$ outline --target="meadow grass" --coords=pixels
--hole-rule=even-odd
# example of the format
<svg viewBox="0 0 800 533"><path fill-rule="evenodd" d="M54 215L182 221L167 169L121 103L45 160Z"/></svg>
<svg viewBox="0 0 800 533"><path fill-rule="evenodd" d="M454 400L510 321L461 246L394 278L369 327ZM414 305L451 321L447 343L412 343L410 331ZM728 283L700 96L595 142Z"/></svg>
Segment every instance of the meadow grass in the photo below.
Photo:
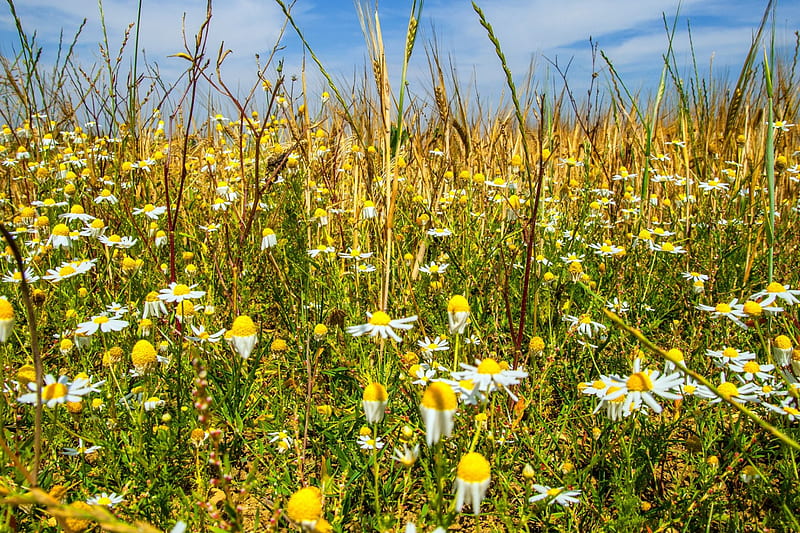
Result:
<svg viewBox="0 0 800 533"><path fill-rule="evenodd" d="M392 90L378 17L367 4L359 7L371 64L360 85L336 86L282 2L288 28L297 32L330 86L320 95L306 88L306 72L284 73L276 48L258 69L259 82L242 97L230 89L220 71L228 52L207 42L213 10L173 60L186 62L186 74L175 82L136 75L141 69L158 74L137 57L127 78L119 75L129 34L114 57L107 35L101 46L106 63L86 70L71 59L75 40L53 70L39 63L39 49L9 3L20 36L20 54L3 59L0 204L6 245L0 290L0 458L0 531L433 531L779 531L800 529L797 451L800 388L798 222L800 216L796 57L780 58L762 41L768 10L735 86L698 75L684 81L672 51L673 24L659 87L652 99L631 93L606 56L607 76L582 102L566 84L556 93L516 86L490 22L475 4L476 16L495 46L513 106L488 112L444 65L435 46L428 50L432 88L406 87L406 69L414 49L423 2L412 4L399 91ZM286 80L297 73L302 84L298 95Z"/></svg>

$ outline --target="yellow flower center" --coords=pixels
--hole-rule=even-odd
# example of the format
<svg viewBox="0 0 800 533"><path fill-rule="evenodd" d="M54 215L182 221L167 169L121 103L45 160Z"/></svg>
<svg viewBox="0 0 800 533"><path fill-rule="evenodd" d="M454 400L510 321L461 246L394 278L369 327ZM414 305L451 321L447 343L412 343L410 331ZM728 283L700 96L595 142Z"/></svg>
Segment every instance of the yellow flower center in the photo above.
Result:
<svg viewBox="0 0 800 533"><path fill-rule="evenodd" d="M134 366L139 368L148 366L154 364L157 360L157 355L154 346L148 341L143 339L137 342L132 349L131 358Z"/></svg>
<svg viewBox="0 0 800 533"><path fill-rule="evenodd" d="M743 370L747 373L755 373L760 371L760 366L757 362L753 361L749 361L743 366Z"/></svg>
<svg viewBox="0 0 800 533"><path fill-rule="evenodd" d="M14 318L14 312L13 307L9 301L4 298L0 298L0 320L9 320Z"/></svg>
<svg viewBox="0 0 800 533"><path fill-rule="evenodd" d="M256 334L256 327L251 318L247 315L241 315L235 319L231 328L232 334L235 337L248 337Z"/></svg>
<svg viewBox="0 0 800 533"><path fill-rule="evenodd" d="M781 293L785 291L785 289L783 285L777 282L772 282L767 286L766 291L770 293Z"/></svg>
<svg viewBox="0 0 800 533"><path fill-rule="evenodd" d="M723 350L722 354L724 358L730 359L734 359L738 357L739 353L737 349L729 347L728 347Z"/></svg>
<svg viewBox="0 0 800 533"><path fill-rule="evenodd" d="M669 242L666 242L662 244L662 250L665 251L670 252L675 250L675 248L673 244Z"/></svg>
<svg viewBox="0 0 800 533"><path fill-rule="evenodd" d="M644 392L652 390L653 384L648 372L639 372L631 375L626 382L626 385L629 391Z"/></svg>
<svg viewBox="0 0 800 533"><path fill-rule="evenodd" d="M725 303L720 303L715 306L715 311L719 313L726 314L731 313L732 309L730 305Z"/></svg>
<svg viewBox="0 0 800 533"><path fill-rule="evenodd" d="M470 452L463 456L459 462L457 469L457 474L458 478L468 483L480 483L490 479L490 466L487 460L480 453L474 452Z"/></svg>
<svg viewBox="0 0 800 533"><path fill-rule="evenodd" d="M322 512L322 495L319 489L315 487L306 487L295 492L290 498L286 508L286 513L291 520L299 524L316 522L321 518Z"/></svg>
<svg viewBox="0 0 800 533"><path fill-rule="evenodd" d="M375 402L385 402L388 398L388 394L385 388L381 383L373 382L364 389L363 398L364 401Z"/></svg>
<svg viewBox="0 0 800 533"><path fill-rule="evenodd" d="M791 349L792 345L791 341L787 336L783 335L779 335L779 336L775 338L774 343L777 348L785 350L786 349Z"/></svg>
<svg viewBox="0 0 800 533"><path fill-rule="evenodd" d="M591 322L591 317L587 314L583 314L579 316L578 322L581 324L590 324Z"/></svg>
<svg viewBox="0 0 800 533"><path fill-rule="evenodd" d="M441 382L434 382L428 387L423 395L421 403L424 407L440 411L451 411L456 409L457 403L457 398L452 388L449 384Z"/></svg>
<svg viewBox="0 0 800 533"><path fill-rule="evenodd" d="M752 301L747 301L743 306L743 311L747 314L751 316L757 316L761 315L763 311L762 306L758 302Z"/></svg>
<svg viewBox="0 0 800 533"><path fill-rule="evenodd" d="M722 397L726 399L730 399L734 396L738 395L739 393L738 389L735 384L729 382L725 382L718 387L718 391Z"/></svg>
<svg viewBox="0 0 800 533"><path fill-rule="evenodd" d="M551 489L547 490L547 495L550 497L555 497L559 495L563 490L562 488L549 488Z"/></svg>
<svg viewBox="0 0 800 533"><path fill-rule="evenodd" d="M370 325L377 326L388 326L391 320L390 316L386 313L382 311L377 311L372 314L368 322Z"/></svg>
<svg viewBox="0 0 800 533"><path fill-rule="evenodd" d="M52 230L52 234L58 236L69 236L70 231L67 225L63 224L57 224Z"/></svg>
<svg viewBox="0 0 800 533"><path fill-rule="evenodd" d="M106 226L105 225L103 220L101 219L95 219L91 222L90 227L93 229L101 229Z"/></svg>
<svg viewBox="0 0 800 533"><path fill-rule="evenodd" d="M172 291L174 295L179 296L183 296L189 294L191 290L187 285L183 284L178 284L174 286L173 291Z"/></svg>
<svg viewBox="0 0 800 533"><path fill-rule="evenodd" d="M470 311L470 307L465 297L461 295L454 295L448 302L447 310L449 313L468 312Z"/></svg>
<svg viewBox="0 0 800 533"><path fill-rule="evenodd" d="M489 358L483 360L477 368L477 372L480 374L485 374L494 375L500 373L502 370L501 366L493 359Z"/></svg>
<svg viewBox="0 0 800 533"><path fill-rule="evenodd" d="M42 400L45 401L55 400L66 397L68 393L68 389L66 385L59 382L58 382L45 386L42 391Z"/></svg>
<svg viewBox="0 0 800 533"><path fill-rule="evenodd" d="M108 322L109 318L105 316L98 316L94 318L93 317L92 321L97 324L103 324Z"/></svg>

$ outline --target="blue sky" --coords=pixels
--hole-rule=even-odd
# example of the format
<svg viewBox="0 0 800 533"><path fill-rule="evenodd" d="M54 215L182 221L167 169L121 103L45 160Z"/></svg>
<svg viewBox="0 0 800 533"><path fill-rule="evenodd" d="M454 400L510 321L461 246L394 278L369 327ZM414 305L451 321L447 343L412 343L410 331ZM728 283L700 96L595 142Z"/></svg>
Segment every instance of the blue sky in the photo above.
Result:
<svg viewBox="0 0 800 533"><path fill-rule="evenodd" d="M522 80L533 61L540 87L546 83L548 59L564 65L571 60L570 80L577 91L585 89L592 71L589 37L607 54L632 90L656 86L667 41L663 26L662 13L671 21L679 7L676 0L485 0L479 3L494 27L516 78ZM505 91L504 77L492 47L468 0L426 0L418 40L409 75L411 92L423 95L430 94L431 84L424 47L435 40L445 63L453 62L462 85L474 86L484 102L495 103ZM716 72L735 79L767 2L753 0L683 0L675 43L679 65L689 65L687 20L691 25L696 56L702 71L707 72L712 64ZM278 5L268 0L229 0L215 3L211 29L211 51L217 50L222 40L234 52L227 58L223 72L228 85L245 88L254 84L255 54L266 57L278 38L284 21ZM366 45L352 0L297 0L292 11L296 21L334 79L345 87L365 72ZM102 39L98 0L23 0L15 3L24 27L29 34L35 31L46 61L54 57L60 31L68 42L84 18L88 19L77 49L79 60L87 69L99 62L98 44ZM173 80L187 64L183 60L167 57L183 50L180 28L183 15L191 39L205 13L205 0L144 0L140 44L149 61L157 63L164 79ZM410 8L409 1L384 1L378 5L395 91ZM136 0L103 0L103 9L113 56L117 52L127 26L136 21ZM800 28L800 1L779 2L776 19L776 43L789 49L794 43L794 32ZM304 53L291 27L286 29L277 57L283 59L285 74L299 74ZM0 16L0 53L7 56L19 49L10 13L6 10ZM324 85L308 57L309 89L320 93ZM608 78L601 73L601 85ZM604 66L598 55L598 68Z"/></svg>

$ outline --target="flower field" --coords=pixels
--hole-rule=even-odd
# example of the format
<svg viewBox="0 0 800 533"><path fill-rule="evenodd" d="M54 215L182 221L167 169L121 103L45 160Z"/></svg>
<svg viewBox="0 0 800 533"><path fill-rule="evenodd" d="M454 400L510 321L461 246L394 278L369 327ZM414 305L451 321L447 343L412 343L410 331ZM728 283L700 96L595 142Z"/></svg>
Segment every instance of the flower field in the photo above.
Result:
<svg viewBox="0 0 800 533"><path fill-rule="evenodd" d="M800 152L797 54L776 58L762 26L737 81L684 79L673 54L666 52L660 85L651 98L630 93L609 59L584 102L565 85L553 94L508 83L509 105L491 111L465 98L470 88L431 60L431 88L406 83L406 67L414 49L423 4L413 2L400 84L393 93L379 25L364 16L371 67L358 87L341 87L317 64L330 85L316 93L272 59L259 69L260 82L241 97L218 74L226 54L208 39L209 18L172 60L185 63L186 73L172 85L125 82L113 57L88 75L66 56L52 73L36 61L35 42L20 29L20 53L1 58L0 213L4 240L0 274L0 531L728 531L800 531L800 477L797 466L800 413ZM508 69L490 23L476 5L475 15L498 50L498 69ZM304 37L286 8L288 27Z"/></svg>

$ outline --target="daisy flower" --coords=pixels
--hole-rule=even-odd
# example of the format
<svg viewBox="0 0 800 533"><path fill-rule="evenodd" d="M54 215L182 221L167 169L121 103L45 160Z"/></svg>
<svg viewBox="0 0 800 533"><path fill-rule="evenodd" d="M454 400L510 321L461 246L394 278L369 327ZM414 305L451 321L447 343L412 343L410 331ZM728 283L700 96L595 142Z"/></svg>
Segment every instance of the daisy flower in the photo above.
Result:
<svg viewBox="0 0 800 533"><path fill-rule="evenodd" d="M426 233L431 236L436 237L447 237L452 235L452 231L446 228L430 228Z"/></svg>
<svg viewBox="0 0 800 533"><path fill-rule="evenodd" d="M166 211L166 206L158 206L158 207L148 203L144 207L140 208L134 208L132 211L133 215L143 215L153 220L158 220Z"/></svg>
<svg viewBox="0 0 800 533"><path fill-rule="evenodd" d="M66 447L62 449L62 454L68 456L76 456L84 454L87 455L92 453L102 448L101 446L91 446L85 447L82 438L79 438L79 442L77 448L70 448Z"/></svg>
<svg viewBox="0 0 800 533"><path fill-rule="evenodd" d="M234 348L243 359L248 359L258 340L256 327L251 318L247 315L241 315L235 319L231 328L229 338Z"/></svg>
<svg viewBox="0 0 800 533"><path fill-rule="evenodd" d="M767 403L763 404L769 409L785 416L792 422L800 421L800 410L792 404L796 399L790 397L786 399L778 406Z"/></svg>
<svg viewBox="0 0 800 533"><path fill-rule="evenodd" d="M214 333L210 333L206 331L204 326L195 327L194 325L190 325L193 335L193 336L186 337L190 340L201 343L217 343L222 339L226 331L224 328Z"/></svg>
<svg viewBox="0 0 800 533"><path fill-rule="evenodd" d="M392 458L403 466L408 467L412 466L415 463L419 456L420 449L419 444L415 444L413 448L409 448L408 444L404 444L402 449L396 448L393 453Z"/></svg>
<svg viewBox="0 0 800 533"><path fill-rule="evenodd" d="M94 266L96 259L89 260L84 260L67 262L63 263L58 269L49 269L46 275L42 276L42 279L53 282L58 282L90 271Z"/></svg>
<svg viewBox="0 0 800 533"><path fill-rule="evenodd" d="M510 391L508 387L519 384L521 379L528 377L528 373L522 370L515 370L508 368L508 364L501 364L491 358L486 358L483 360L475 360L477 367L463 363L459 365L466 370L452 373L453 378L458 381L468 380L472 382L477 389L487 395L495 390L505 390L512 399L516 402L518 398L515 394Z"/></svg>
<svg viewBox="0 0 800 533"><path fill-rule="evenodd" d="M426 442L429 447L439 442L443 436L447 437L451 435L454 423L453 419L457 408L457 398L453 389L449 384L442 382L433 382L428 386L423 395L420 405L421 416L426 429Z"/></svg>
<svg viewBox="0 0 800 533"><path fill-rule="evenodd" d="M765 290L753 294L750 298L752 300L757 300L762 307L771 305L778 299L782 300L784 304L791 305L800 304L800 300L796 297L800 296L800 290L794 289L790 289L790 285L783 285L777 282L771 282Z"/></svg>
<svg viewBox="0 0 800 533"><path fill-rule="evenodd" d="M724 399L733 401L738 403L755 402L759 402L758 392L759 388L755 383L745 383L740 376L737 376L740 385L726 379L725 372L720 373L720 385L716 386L720 396L719 396L703 385L699 385L696 392L696 395L707 400L711 403L719 403Z"/></svg>
<svg viewBox="0 0 800 533"><path fill-rule="evenodd" d="M48 408L52 408L61 403L76 403L81 402L83 396L91 392L93 388L85 386L85 382L79 382L71 383L67 377L63 375L56 379L52 374L47 374L44 378L44 386L41 392L41 400ZM37 396L38 384L35 382L29 382L26 387L32 392L24 394L17 399L17 402L35 404L37 401Z"/></svg>
<svg viewBox="0 0 800 533"><path fill-rule="evenodd" d="M600 323L592 321L590 315L585 313L579 316L565 315L563 319L570 323L572 331L577 331L577 333L586 337L592 338L600 332L606 329L606 326Z"/></svg>
<svg viewBox="0 0 800 533"><path fill-rule="evenodd" d="M309 249L308 248L307 253L311 258L315 258L321 254L332 254L336 253L335 247L323 245L319 245L318 247Z"/></svg>
<svg viewBox="0 0 800 533"><path fill-rule="evenodd" d="M417 320L417 315L398 319L393 319L386 313L382 311L377 311L374 313L367 312L367 316L368 322L360 325L347 327L346 331L354 336L359 336L367 334L372 337L379 335L384 339L391 338L397 342L401 342L402 338L393 329L409 330L414 326L411 324Z"/></svg>
<svg viewBox="0 0 800 533"><path fill-rule="evenodd" d="M270 437L270 443L277 443L276 445L279 453L283 453L287 451L290 447L293 441L292 437L284 430L280 430L275 432L271 432L267 435Z"/></svg>
<svg viewBox="0 0 800 533"><path fill-rule="evenodd" d="M490 464L482 454L475 452L469 452L462 457L458 463L454 485L455 495L455 509L459 513L465 505L471 505L475 515L479 515L481 503L485 496L491 481L491 471Z"/></svg>
<svg viewBox="0 0 800 533"><path fill-rule="evenodd" d="M432 352L439 351L446 351L450 349L449 344L447 340L443 339L438 336L431 340L427 335L424 340L417 341L418 346L422 349L424 353L428 354Z"/></svg>
<svg viewBox="0 0 800 533"><path fill-rule="evenodd" d="M784 335L779 335L774 338L771 344L771 351L774 363L780 367L785 367L791 364L792 360L793 347L791 339Z"/></svg>
<svg viewBox="0 0 800 533"><path fill-rule="evenodd" d="M91 336L99 330L104 333L116 331L120 331L128 326L130 322L113 317L112 319L105 315L101 314L93 317L89 320L79 324L75 331L79 335L84 335Z"/></svg>
<svg viewBox="0 0 800 533"><path fill-rule="evenodd" d="M419 268L420 271L431 275L440 274L444 273L446 269L449 265L448 263L437 264L436 262L432 262L427 265L425 265Z"/></svg>
<svg viewBox="0 0 800 533"><path fill-rule="evenodd" d="M26 267L22 273L18 270L6 274L2 277L2 281L8 283L20 283L24 274L25 281L28 283L33 283L39 280L41 278L35 274L32 268Z"/></svg>
<svg viewBox="0 0 800 533"><path fill-rule="evenodd" d="M463 334L469 319L470 311L470 305L464 296L460 295L455 295L450 298L447 307L449 330L451 334Z"/></svg>
<svg viewBox="0 0 800 533"><path fill-rule="evenodd" d="M579 503L580 490L567 490L563 487L552 488L544 485L534 484L533 487L538 493L529 499L530 504L540 501L548 500L548 505L558 504L563 507L567 507L575 503Z"/></svg>
<svg viewBox="0 0 800 533"><path fill-rule="evenodd" d="M660 244L653 244L651 248L655 251L661 252L665 252L675 254L682 254L688 252L681 246L675 245L668 241L666 241Z"/></svg>
<svg viewBox="0 0 800 533"><path fill-rule="evenodd" d="M625 400L622 408L624 413L631 412L640 408L643 403L657 413L661 412L662 408L655 398L656 396L667 399L680 399L680 395L673 391L683 383L683 377L679 372L662 375L660 371L648 369L641 370L641 360L637 357L633 363L633 371L630 375L619 382L620 389L607 394L603 399L610 400L624 396Z"/></svg>
<svg viewBox="0 0 800 533"><path fill-rule="evenodd" d="M270 228L265 228L262 232L261 251L265 250L269 248L277 246L278 243L276 233Z"/></svg>
<svg viewBox="0 0 800 533"><path fill-rule="evenodd" d="M681 274L683 278L688 280L692 282L702 281L703 283L709 279L708 275L707 275L693 271L690 272L684 272Z"/></svg>
<svg viewBox="0 0 800 533"><path fill-rule="evenodd" d="M754 360L756 356L755 353L747 351L740 351L732 347L727 347L722 350L706 350L706 354L714 360L715 365L719 368L724 368L729 365L744 365L749 361Z"/></svg>
<svg viewBox="0 0 800 533"><path fill-rule="evenodd" d="M358 439L359 447L364 450L378 450L382 449L385 445L381 437L374 437L371 435L359 435Z"/></svg>
<svg viewBox="0 0 800 533"><path fill-rule="evenodd" d="M114 234L110 236L101 235L97 238L101 243L110 248L125 249L133 247L138 241L138 239L127 236L121 236Z"/></svg>
<svg viewBox="0 0 800 533"><path fill-rule="evenodd" d="M323 520L322 515L322 492L316 487L304 487L293 493L286 505L285 512L288 517L293 523L298 525L305 531L314 531L319 523Z"/></svg>
<svg viewBox="0 0 800 533"><path fill-rule="evenodd" d="M376 271L376 267L372 264L360 263L361 264L354 265L353 268L357 273L368 273Z"/></svg>
<svg viewBox="0 0 800 533"><path fill-rule="evenodd" d="M386 406L388 402L388 394L385 387L381 383L374 382L365 387L362 398L362 404L366 417L368 423L373 424L381 422L384 416Z"/></svg>
<svg viewBox="0 0 800 533"><path fill-rule="evenodd" d="M113 195L109 189L103 189L100 193L93 201L97 204L103 203L116 204L118 201L117 197Z"/></svg>
<svg viewBox="0 0 800 533"><path fill-rule="evenodd" d="M0 296L0 342L5 343L10 336L14 326L15 320L15 315L13 305L9 302L5 296Z"/></svg>
<svg viewBox="0 0 800 533"><path fill-rule="evenodd" d="M173 282L171 282L168 288L160 290L159 299L169 303L179 303L188 299L197 299L202 297L207 293L204 291L197 291L193 290L197 285L188 286L184 284Z"/></svg>
<svg viewBox="0 0 800 533"><path fill-rule="evenodd" d="M348 248L346 252L342 252L338 253L338 256L345 259L353 259L358 260L370 258L373 254L373 252L363 252L358 248Z"/></svg>
<svg viewBox="0 0 800 533"><path fill-rule="evenodd" d="M696 309L703 311L710 312L712 318L719 318L724 317L729 319L743 329L749 329L740 319L746 316L741 305L738 304L738 299L734 299L729 303L720 303L713 307L704 305L697 305Z"/></svg>
<svg viewBox="0 0 800 533"><path fill-rule="evenodd" d="M146 295L143 309L142 318L155 317L159 317L167 314L167 310L164 302L159 298L159 293L155 291L151 291Z"/></svg>
<svg viewBox="0 0 800 533"><path fill-rule="evenodd" d="M111 508L125 501L123 497L113 492L109 494L105 492L103 492L85 500L90 505L105 506L103 507Z"/></svg>
<svg viewBox="0 0 800 533"><path fill-rule="evenodd" d="M755 376L762 380L770 380L775 377L769 373L776 367L773 365L762 365L754 360L750 360L742 363L732 363L729 365L729 369L734 372L743 376L746 381L752 381Z"/></svg>

